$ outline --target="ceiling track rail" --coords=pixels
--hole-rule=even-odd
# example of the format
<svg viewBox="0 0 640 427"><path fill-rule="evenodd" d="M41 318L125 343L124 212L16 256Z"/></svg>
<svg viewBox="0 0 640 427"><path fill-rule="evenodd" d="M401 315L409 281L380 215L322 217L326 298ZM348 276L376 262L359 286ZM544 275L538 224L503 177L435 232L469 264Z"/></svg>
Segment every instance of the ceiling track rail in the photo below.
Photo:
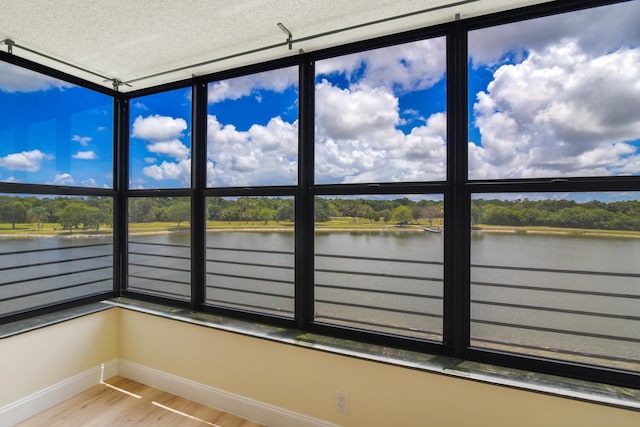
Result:
<svg viewBox="0 0 640 427"><path fill-rule="evenodd" d="M88 69L71 63L67 61L45 54L17 43L13 40L8 38L0 41L0 44L3 44L7 46L7 52L13 55L13 48L16 47L30 53L66 66L94 76L100 78L105 82L109 81L112 82L113 87L117 92L119 85L125 84L119 80Z"/></svg>
<svg viewBox="0 0 640 427"><path fill-rule="evenodd" d="M250 55L282 47L288 47L289 51L293 49L293 44L330 36L342 33L411 17L482 1L483 0L461 0L411 12L362 23L295 39L290 31L280 21L277 25L288 37L284 42L273 44L220 57L205 61L163 71L124 81L116 78L111 77L37 51L21 45L9 38L2 40L0 44L5 44L9 54L13 54L13 48L18 48L36 55L102 79L106 82L111 82L114 90L118 91L120 86L125 85L131 87L133 83L204 66L232 59ZM460 15L456 14L454 19L459 19Z"/></svg>

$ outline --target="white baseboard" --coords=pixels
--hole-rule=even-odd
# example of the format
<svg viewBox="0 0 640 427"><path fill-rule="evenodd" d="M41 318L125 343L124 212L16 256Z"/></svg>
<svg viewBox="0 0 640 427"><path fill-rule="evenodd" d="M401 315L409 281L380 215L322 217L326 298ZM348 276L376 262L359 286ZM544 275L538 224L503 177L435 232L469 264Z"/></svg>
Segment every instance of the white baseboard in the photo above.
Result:
<svg viewBox="0 0 640 427"><path fill-rule="evenodd" d="M118 371L119 375L150 386L213 408L250 420L269 426L286 427L339 427L338 425L304 415L228 392L129 361L120 359L118 365Z"/></svg>
<svg viewBox="0 0 640 427"><path fill-rule="evenodd" d="M73 376L3 407L0 408L0 427L8 427L25 420L101 382L102 380L107 379L118 374L118 360L112 360Z"/></svg>

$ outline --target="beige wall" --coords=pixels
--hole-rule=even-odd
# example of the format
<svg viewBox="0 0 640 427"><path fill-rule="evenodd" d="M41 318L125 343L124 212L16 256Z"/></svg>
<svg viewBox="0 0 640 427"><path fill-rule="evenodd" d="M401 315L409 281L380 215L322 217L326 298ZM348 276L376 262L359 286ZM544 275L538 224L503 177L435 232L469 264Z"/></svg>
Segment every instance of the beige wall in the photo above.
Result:
<svg viewBox="0 0 640 427"><path fill-rule="evenodd" d="M315 351L220 331L125 310L119 310L118 335L119 357L126 360L293 411L346 426L510 426L608 426L640 426L640 413L489 385ZM336 390L348 393L348 414L336 412L334 403Z"/></svg>
<svg viewBox="0 0 640 427"><path fill-rule="evenodd" d="M103 363L117 358L117 327L118 313L114 310L108 310L0 340L0 408L85 371L96 367Z"/></svg>

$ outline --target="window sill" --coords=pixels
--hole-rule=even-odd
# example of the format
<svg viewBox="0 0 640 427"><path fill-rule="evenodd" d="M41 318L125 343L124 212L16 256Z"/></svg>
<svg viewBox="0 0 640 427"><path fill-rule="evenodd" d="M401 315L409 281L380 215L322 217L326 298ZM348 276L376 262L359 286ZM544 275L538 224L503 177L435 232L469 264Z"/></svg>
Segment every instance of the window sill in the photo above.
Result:
<svg viewBox="0 0 640 427"><path fill-rule="evenodd" d="M70 320L88 315L111 308L112 306L103 302L95 302L75 307L68 308L57 311L4 324L0 324L0 339L8 338L17 335Z"/></svg>
<svg viewBox="0 0 640 427"><path fill-rule="evenodd" d="M0 339L9 337L116 307L197 325L301 347L438 374L551 395L621 408L640 412L640 390L625 388L609 385L467 361L445 356L438 356L308 333L302 331L269 325L157 304L122 297L95 303L89 304L23 320L0 325Z"/></svg>
<svg viewBox="0 0 640 427"><path fill-rule="evenodd" d="M438 356L314 334L292 329L274 326L157 304L122 297L106 301L107 304L130 310L230 332L321 351L444 375L535 392L617 407L640 412L640 390L632 389L597 383L462 360L446 356Z"/></svg>

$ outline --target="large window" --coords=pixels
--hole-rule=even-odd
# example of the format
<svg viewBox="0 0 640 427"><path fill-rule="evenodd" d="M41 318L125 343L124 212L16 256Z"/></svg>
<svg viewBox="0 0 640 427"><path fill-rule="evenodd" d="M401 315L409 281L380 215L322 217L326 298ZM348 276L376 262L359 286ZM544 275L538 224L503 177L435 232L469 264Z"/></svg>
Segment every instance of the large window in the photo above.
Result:
<svg viewBox="0 0 640 427"><path fill-rule="evenodd" d="M294 198L252 197L226 198L213 197L207 199L206 274L206 304L293 318L294 314Z"/></svg>
<svg viewBox="0 0 640 427"><path fill-rule="evenodd" d="M207 166L206 173L207 189L206 208L206 276L205 305L288 318L294 318L294 301L295 195L298 182L298 67L287 67L214 82L208 84L207 133Z"/></svg>
<svg viewBox="0 0 640 427"><path fill-rule="evenodd" d="M5 182L105 188L113 188L113 102L111 97L50 77L9 64L0 62L0 151L0 181Z"/></svg>
<svg viewBox="0 0 640 427"><path fill-rule="evenodd" d="M188 195L191 184L192 162L191 135L192 92L190 87L134 98L130 102L129 163L129 196L127 200L128 231L127 238L128 261L127 272L127 290L163 298L184 301L191 301L191 199Z"/></svg>
<svg viewBox="0 0 640 427"><path fill-rule="evenodd" d="M105 294L113 290L112 198L88 197L45 197L30 195L5 195L0 195L0 269L2 276L0 283L0 317L90 296Z"/></svg>
<svg viewBox="0 0 640 427"><path fill-rule="evenodd" d="M157 296L190 301L191 289L191 259L190 238L191 204L189 198L181 197L129 197L128 202L128 260L128 289Z"/></svg>
<svg viewBox="0 0 640 427"><path fill-rule="evenodd" d="M38 309L111 294L113 290L113 144L113 101L110 96L10 64L0 62L0 239L0 317L13 318Z"/></svg>
<svg viewBox="0 0 640 427"><path fill-rule="evenodd" d="M403 335L438 341L442 340L443 290L443 204L441 197L394 196L374 197L361 195L345 197L318 197L315 202L315 279L315 300L314 321L398 335Z"/></svg>
<svg viewBox="0 0 640 427"><path fill-rule="evenodd" d="M191 178L191 88L186 88L132 99L130 103L131 122L130 127L130 152L129 189L164 188L189 188Z"/></svg>
<svg viewBox="0 0 640 427"><path fill-rule="evenodd" d="M442 194L424 195L389 194L382 184L387 183L399 191L410 186L415 189L446 180L447 159L446 72L445 38L439 37L392 46L316 61L315 89L314 222L314 322L374 333L441 341L443 336L443 236L444 200ZM364 195L361 188L348 184L366 184L369 191Z"/></svg>
<svg viewBox="0 0 640 427"><path fill-rule="evenodd" d="M121 294L211 313L227 314L311 332L610 383L637 387L640 370L640 245L640 34L637 30L640 0L586 8L583 1L553 2L324 50L127 94L106 91L115 98L0 62L0 272L0 318L14 318L37 308L113 294L112 275Z"/></svg>
<svg viewBox="0 0 640 427"><path fill-rule="evenodd" d="M298 67L289 67L210 83L208 87L207 144L207 187L239 187L285 185L297 185L298 145Z"/></svg>
<svg viewBox="0 0 640 427"><path fill-rule="evenodd" d="M316 62L315 112L315 182L319 184L442 181L446 177L446 70L445 38L435 38L328 59Z"/></svg>
<svg viewBox="0 0 640 427"><path fill-rule="evenodd" d="M530 193L523 200L521 195L509 193L475 195L472 206L474 229L471 240L471 342L473 346L635 370L640 368L640 291L638 285L640 270L637 261L640 254L640 193Z"/></svg>
<svg viewBox="0 0 640 427"><path fill-rule="evenodd" d="M480 179L636 175L640 174L640 88L637 83L640 78L640 37L636 31L640 6L637 1L541 18L477 30L469 32L469 178Z"/></svg>
<svg viewBox="0 0 640 427"><path fill-rule="evenodd" d="M515 354L636 372L640 369L640 272L636 261L640 252L640 206L638 199L640 164L640 37L637 30L640 2L634 1L473 30L468 33L468 108L469 112L468 147L470 209L470 347L494 354Z"/></svg>

